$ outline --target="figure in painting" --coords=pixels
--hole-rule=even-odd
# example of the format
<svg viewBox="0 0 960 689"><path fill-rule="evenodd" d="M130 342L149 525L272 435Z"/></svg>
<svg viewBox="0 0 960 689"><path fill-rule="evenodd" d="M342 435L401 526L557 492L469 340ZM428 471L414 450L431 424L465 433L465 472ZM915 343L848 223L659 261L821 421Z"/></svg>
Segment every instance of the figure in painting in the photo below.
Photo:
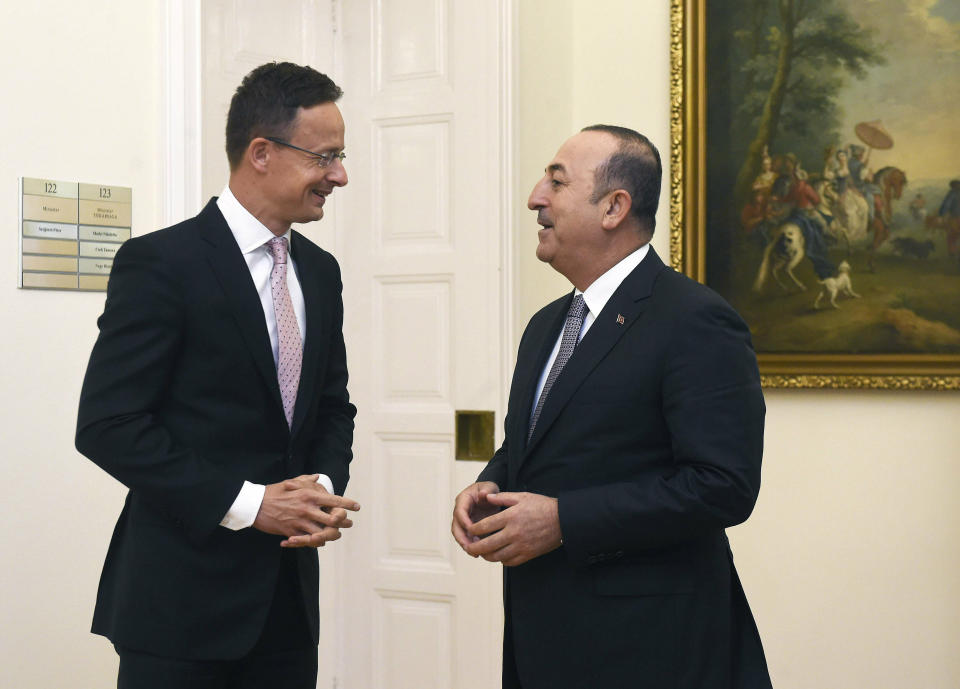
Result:
<svg viewBox="0 0 960 689"><path fill-rule="evenodd" d="M849 144L850 155L848 163L850 174L850 178L854 187L867 201L870 223L876 218L877 209L880 204L881 192L880 188L874 183L873 174L868 166L870 153L870 149L864 147L857 144Z"/></svg>
<svg viewBox="0 0 960 689"><path fill-rule="evenodd" d="M823 173L823 178L826 182L822 196L823 195L828 203L834 206L845 193L850 172L847 163L847 153L844 149L837 150L836 146L832 145L825 150L825 163Z"/></svg>
<svg viewBox="0 0 960 689"><path fill-rule="evenodd" d="M768 243L771 231L776 227L776 209L772 201L772 189L778 175L766 146L763 151L762 168L760 173L755 179L751 186L752 200L745 205L741 213L741 223L746 235L756 238L761 247Z"/></svg>
<svg viewBox="0 0 960 689"><path fill-rule="evenodd" d="M909 207L911 215L914 219L920 222L924 222L927 214L926 201L922 193L917 193L911 202Z"/></svg>
<svg viewBox="0 0 960 689"><path fill-rule="evenodd" d="M938 214L946 233L947 248L950 257L957 257L960 252L960 180L955 179L950 182L950 188L941 204Z"/></svg>

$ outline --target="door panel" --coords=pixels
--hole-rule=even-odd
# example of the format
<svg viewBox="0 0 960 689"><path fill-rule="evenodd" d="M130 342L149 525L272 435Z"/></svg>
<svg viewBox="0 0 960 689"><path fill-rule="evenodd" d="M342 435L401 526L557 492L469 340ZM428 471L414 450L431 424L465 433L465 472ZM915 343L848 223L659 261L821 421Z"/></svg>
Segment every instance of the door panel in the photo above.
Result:
<svg viewBox="0 0 960 689"><path fill-rule="evenodd" d="M475 478L482 464L454 460L454 410L487 409L500 412L503 395L502 354L503 326L501 274L505 229L501 223L500 46L503 29L498 2L454 2L450 0L353 0L342 4L346 119L351 181L343 194L342 216L350 238L343 245L350 269L344 273L352 391L359 407L351 494L371 510L344 539L344 649L341 686L349 688L486 689L499 683L501 624L500 567L466 557L448 532L454 495Z"/></svg>

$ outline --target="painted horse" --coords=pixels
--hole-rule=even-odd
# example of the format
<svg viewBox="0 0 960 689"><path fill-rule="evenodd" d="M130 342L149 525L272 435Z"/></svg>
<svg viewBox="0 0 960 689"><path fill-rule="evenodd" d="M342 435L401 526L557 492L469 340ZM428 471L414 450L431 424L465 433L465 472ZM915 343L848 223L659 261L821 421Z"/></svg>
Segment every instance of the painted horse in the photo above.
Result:
<svg viewBox="0 0 960 689"><path fill-rule="evenodd" d="M904 171L892 166L879 169L873 176L873 184L881 189L881 194L875 197L875 210L873 219L870 226L873 231L873 241L868 254L868 268L873 271L873 256L877 248L883 244L890 236L889 226L892 218L892 202L901 198L903 189L907 184L907 179Z"/></svg>

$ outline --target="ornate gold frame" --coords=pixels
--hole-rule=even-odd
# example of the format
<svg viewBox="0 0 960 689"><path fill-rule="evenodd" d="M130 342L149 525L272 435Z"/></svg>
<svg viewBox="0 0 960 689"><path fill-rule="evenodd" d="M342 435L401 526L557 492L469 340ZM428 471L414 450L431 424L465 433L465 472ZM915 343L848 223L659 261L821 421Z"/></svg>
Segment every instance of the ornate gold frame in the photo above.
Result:
<svg viewBox="0 0 960 689"><path fill-rule="evenodd" d="M671 54L670 229L671 264L674 268L701 282L705 281L705 139L706 135L705 58L705 0L671 0L671 22L670 49ZM929 390L960 390L960 357L949 355L871 355L767 354L759 353L758 357L763 385L773 388L865 388Z"/></svg>

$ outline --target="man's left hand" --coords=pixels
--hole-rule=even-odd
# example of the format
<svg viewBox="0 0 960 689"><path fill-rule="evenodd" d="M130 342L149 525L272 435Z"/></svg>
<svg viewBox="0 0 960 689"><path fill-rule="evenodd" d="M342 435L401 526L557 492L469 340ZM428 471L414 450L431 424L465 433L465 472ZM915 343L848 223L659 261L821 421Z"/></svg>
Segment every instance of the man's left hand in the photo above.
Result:
<svg viewBox="0 0 960 689"><path fill-rule="evenodd" d="M489 504L500 506L505 509L470 526L468 531L481 539L469 544L465 549L471 554L492 562L501 562L506 566L517 566L555 549L562 544L557 499L533 493L521 493L503 492L486 495Z"/></svg>
<svg viewBox="0 0 960 689"><path fill-rule="evenodd" d="M281 547L312 547L316 548L321 547L327 542L338 540L342 536L341 529L350 528L353 523L344 507L325 505L321 503L317 506L323 512L330 515L330 523L318 532L289 537L281 543ZM323 494L333 499L337 498L329 493L323 485L316 481L315 475L297 477L295 480L310 486L319 487ZM355 509L359 509L359 505L355 505Z"/></svg>

